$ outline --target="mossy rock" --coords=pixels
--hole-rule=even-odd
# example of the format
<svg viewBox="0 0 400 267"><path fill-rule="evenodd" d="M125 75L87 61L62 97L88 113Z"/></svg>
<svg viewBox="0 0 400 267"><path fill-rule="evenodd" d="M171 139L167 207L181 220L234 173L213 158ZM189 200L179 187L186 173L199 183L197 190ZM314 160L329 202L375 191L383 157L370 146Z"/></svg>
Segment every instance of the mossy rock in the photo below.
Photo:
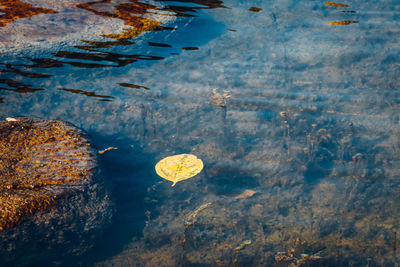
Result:
<svg viewBox="0 0 400 267"><path fill-rule="evenodd" d="M93 239L93 231L110 218L111 212L109 198L102 183L97 180L98 173L96 152L90 144L86 135L76 127L60 121L55 121L23 118L15 121L0 121L0 237L3 241L0 245L0 258L3 253L8 255L8 259L18 259L22 251L30 250L28 262L33 261L37 251L54 249L56 244L80 253L90 246L88 239Z"/></svg>

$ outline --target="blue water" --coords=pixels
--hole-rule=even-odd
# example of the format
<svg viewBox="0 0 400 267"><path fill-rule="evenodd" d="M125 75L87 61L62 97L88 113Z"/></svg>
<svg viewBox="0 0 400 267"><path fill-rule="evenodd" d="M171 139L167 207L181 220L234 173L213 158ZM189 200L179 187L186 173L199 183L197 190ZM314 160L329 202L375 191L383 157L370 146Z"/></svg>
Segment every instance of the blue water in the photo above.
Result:
<svg viewBox="0 0 400 267"><path fill-rule="evenodd" d="M347 1L348 7L327 6L321 1L274 0L270 1L199 1L156 2L157 6L170 5L201 8L165 22L166 30L145 33L126 45L87 49L69 46L47 48L0 54L1 70L0 77L0 117L25 116L67 121L85 130L96 148L118 147L99 156L102 175L114 206L112 221L102 226L91 247L81 255L62 255L62 251L49 251L29 260L19 259L10 264L44 264L114 266L249 266L303 264L314 266L394 266L399 263L397 232L400 228L399 182L400 138L399 58L400 6L397 1ZM182 153L191 153L202 159L205 167L201 174L173 186L155 174L154 167L161 158ZM51 58L58 64L48 68L31 66L35 59ZM193 226L184 225L188 216L206 203L212 203L199 213ZM346 25L330 25L325 22L354 21ZM249 11L249 7L260 7L260 12ZM20 83L15 87L11 86L10 79ZM215 102L222 97L224 106ZM80 47L89 45L78 41ZM253 194L242 194L251 189Z"/></svg>

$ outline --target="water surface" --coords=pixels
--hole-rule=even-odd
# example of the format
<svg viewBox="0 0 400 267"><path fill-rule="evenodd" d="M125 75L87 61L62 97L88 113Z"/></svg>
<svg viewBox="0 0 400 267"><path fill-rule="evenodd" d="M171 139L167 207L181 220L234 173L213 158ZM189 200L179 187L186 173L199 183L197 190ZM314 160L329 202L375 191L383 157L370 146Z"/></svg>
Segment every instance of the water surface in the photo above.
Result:
<svg viewBox="0 0 400 267"><path fill-rule="evenodd" d="M397 36L400 30L400 7L395 0L342 2L343 6L316 1L199 1L167 1L143 3L136 15L154 11L163 27L143 32L134 38L119 38L128 20L113 18L120 6L138 1L98 1L95 11L77 7L86 1L77 1L57 13L39 14L7 23L2 29L2 35L16 22L26 23L40 16L53 16L54 20L68 12L91 20L78 23L89 37L77 38L66 25L59 34L55 31L48 33L50 46L39 40L32 47L3 49L0 55L0 117L26 116L67 121L87 131L98 149L118 147L99 156L104 179L109 185L115 209L112 221L97 238L93 248L81 255L62 256L55 251L32 260L29 264L54 263L65 265L75 262L85 265L108 266L115 265L160 266L246 266L303 264L340 266L359 265L399 265L397 232L400 228L399 189L400 183L399 66L400 48ZM173 186L156 175L153 167L161 158L182 153L194 154L203 160L205 167L200 175ZM102 19L111 28L90 35L89 21ZM195 220L188 224L184 221L201 207ZM57 35L72 36L67 42ZM41 1L28 1L41 8Z"/></svg>

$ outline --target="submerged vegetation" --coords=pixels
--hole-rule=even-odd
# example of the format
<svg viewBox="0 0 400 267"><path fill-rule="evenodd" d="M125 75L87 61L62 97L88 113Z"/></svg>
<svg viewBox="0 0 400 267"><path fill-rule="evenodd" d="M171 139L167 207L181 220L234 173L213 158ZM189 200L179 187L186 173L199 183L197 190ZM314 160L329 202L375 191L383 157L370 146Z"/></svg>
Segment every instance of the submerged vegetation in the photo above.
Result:
<svg viewBox="0 0 400 267"><path fill-rule="evenodd" d="M104 264L135 264L149 266L164 264L169 266L201 264L219 266L268 266L280 264L298 266L304 265L331 266L354 264L385 265L399 263L397 232L400 228L400 214L398 190L398 158L388 156L400 153L398 144L387 151L380 149L391 142L378 143L366 150L371 143L359 127L343 122L316 121L311 125L307 125L300 114L295 117L290 110L278 115L268 136L271 140L282 139L280 145L269 143L266 139L245 150L237 143L224 146L231 154L218 150L224 148L219 145L207 150L205 145L199 144L193 149L208 165L198 179L188 181L169 189L165 183L159 183L148 188L148 220L141 239L135 241L124 252ZM235 171L230 178L224 178L225 172L220 164L221 155L247 172L235 178ZM251 188L233 193L236 180L240 189L251 183ZM234 136L227 136L231 140L239 140L246 136ZM395 136L397 132L392 132L386 137ZM382 169L382 159L387 167Z"/></svg>

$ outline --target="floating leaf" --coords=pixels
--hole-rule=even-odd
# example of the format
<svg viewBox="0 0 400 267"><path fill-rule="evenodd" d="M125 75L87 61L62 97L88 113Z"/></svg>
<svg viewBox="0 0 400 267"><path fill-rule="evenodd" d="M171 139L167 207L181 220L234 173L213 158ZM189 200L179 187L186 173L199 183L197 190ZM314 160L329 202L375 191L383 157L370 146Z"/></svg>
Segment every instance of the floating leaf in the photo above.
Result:
<svg viewBox="0 0 400 267"><path fill-rule="evenodd" d="M173 156L167 157L161 160L156 164L155 169L157 174L161 177L165 179L173 182L172 186L174 186L177 182L185 180L190 178L200 173L203 168L203 162L195 156L190 154L180 154Z"/></svg>

